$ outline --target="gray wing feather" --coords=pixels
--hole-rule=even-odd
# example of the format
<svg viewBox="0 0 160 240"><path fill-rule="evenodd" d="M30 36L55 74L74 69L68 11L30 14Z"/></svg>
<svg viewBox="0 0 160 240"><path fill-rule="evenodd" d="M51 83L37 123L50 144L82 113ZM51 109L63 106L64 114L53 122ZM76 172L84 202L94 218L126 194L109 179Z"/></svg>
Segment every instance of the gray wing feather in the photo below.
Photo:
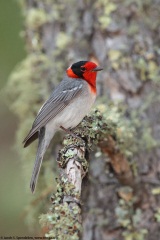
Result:
<svg viewBox="0 0 160 240"><path fill-rule="evenodd" d="M45 126L50 119L52 119L59 113L76 97L82 92L82 86L83 88L82 80L76 79L67 79L67 81L64 79L53 92L49 98L44 104L40 110L34 122L33 121L32 129L24 140L24 143L38 131L44 126Z"/></svg>

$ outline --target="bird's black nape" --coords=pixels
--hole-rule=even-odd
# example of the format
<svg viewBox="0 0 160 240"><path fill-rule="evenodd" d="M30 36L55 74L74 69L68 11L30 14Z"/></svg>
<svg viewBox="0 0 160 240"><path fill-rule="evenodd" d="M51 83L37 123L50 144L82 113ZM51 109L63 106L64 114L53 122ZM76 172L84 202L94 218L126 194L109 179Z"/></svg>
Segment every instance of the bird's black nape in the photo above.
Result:
<svg viewBox="0 0 160 240"><path fill-rule="evenodd" d="M83 78L83 72L81 68L83 66L88 62L86 61L80 61L78 62L77 62L73 64L72 64L71 68L74 74L81 78Z"/></svg>

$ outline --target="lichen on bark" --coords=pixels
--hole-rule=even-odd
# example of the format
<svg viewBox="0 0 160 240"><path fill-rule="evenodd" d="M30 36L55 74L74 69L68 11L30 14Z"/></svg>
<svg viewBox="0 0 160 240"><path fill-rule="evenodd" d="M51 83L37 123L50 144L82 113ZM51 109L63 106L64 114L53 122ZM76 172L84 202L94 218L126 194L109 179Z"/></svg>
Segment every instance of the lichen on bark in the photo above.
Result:
<svg viewBox="0 0 160 240"><path fill-rule="evenodd" d="M160 139L159 130L159 115L160 111L159 98L159 21L158 12L160 6L156 0L122 1L101 0L93 1L77 1L69 0L66 5L65 1L39 0L20 0L24 15L25 29L23 33L26 43L28 55L11 76L8 87L12 103L12 108L16 113L20 122L17 134L17 147L24 165L24 173L28 184L36 149L35 144L24 151L19 151L23 138L28 130L40 106L47 98L54 87L62 78L65 69L73 62L88 59L96 62L104 67L103 71L97 81L97 91L99 98L99 108L106 123L105 128L108 138L104 137L103 128L96 114L86 118L93 120L87 133L88 121L83 121L75 131L78 134L87 139L87 148L94 148L92 143L97 144L97 121L99 125L99 130L103 137L101 143L96 150L90 153L89 178L87 186L83 188L82 198L85 203L83 214L83 234L82 239L93 240L111 238L120 239L137 237L138 228L132 231L134 226L129 224L125 226L121 214L117 215L115 211L116 206L129 212L133 210L133 218L139 218L141 222L141 228L145 230L138 237L147 240L152 238L157 240L159 228L159 207L160 195L153 194L159 181L160 166L159 161L160 153L158 148ZM57 165L53 163L53 157L57 156L57 150L55 150L55 142L60 144L60 140L55 137L46 158L52 161L45 161L42 168L38 190L34 199L27 209L28 212L34 221L45 205L47 210L48 204L47 196L51 191L53 168ZM129 184L131 189L119 189L120 184L124 184L123 177L117 174L123 170L122 166L131 171ZM71 157L74 151L67 152L64 146L62 156ZM132 201L134 197L140 191L141 201ZM123 165L113 165L123 159ZM70 144L69 138L64 141ZM102 149L108 156L102 154ZM117 179L113 176L116 171ZM119 200L124 200L123 205ZM85 163L87 170L89 166ZM130 186L133 179L134 184ZM129 203L125 202L129 198Z"/></svg>

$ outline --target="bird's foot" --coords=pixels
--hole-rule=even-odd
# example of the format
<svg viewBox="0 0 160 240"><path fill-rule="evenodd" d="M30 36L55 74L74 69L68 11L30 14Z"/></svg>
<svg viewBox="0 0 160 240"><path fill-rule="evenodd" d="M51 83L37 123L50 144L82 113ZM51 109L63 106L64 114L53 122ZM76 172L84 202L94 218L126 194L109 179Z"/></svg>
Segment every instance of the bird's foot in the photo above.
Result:
<svg viewBox="0 0 160 240"><path fill-rule="evenodd" d="M62 126L60 126L61 129L65 131L65 132L69 134L75 138L76 138L83 142L84 145L85 143L85 141L79 136L78 136L70 130L65 128Z"/></svg>

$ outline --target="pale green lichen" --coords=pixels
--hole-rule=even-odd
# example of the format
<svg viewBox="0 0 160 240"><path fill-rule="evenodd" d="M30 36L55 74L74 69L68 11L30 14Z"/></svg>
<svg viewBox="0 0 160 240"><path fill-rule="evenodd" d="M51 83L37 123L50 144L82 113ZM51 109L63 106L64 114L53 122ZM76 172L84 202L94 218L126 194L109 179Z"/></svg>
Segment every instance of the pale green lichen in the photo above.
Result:
<svg viewBox="0 0 160 240"><path fill-rule="evenodd" d="M73 206L73 204L69 206L69 203L63 201L64 196L70 196L70 197L78 199L79 197L75 191L74 186L69 182L67 178L63 177L62 179L57 182L57 192L51 197L53 205L52 209L50 209L50 213L41 215L40 218L40 224L43 226L49 226L49 231L44 235L47 237L51 237L51 238L60 240L62 239L71 240L69 239L75 240L79 240L80 232L82 231L82 227L78 216L81 214L81 209L79 205L75 203Z"/></svg>
<svg viewBox="0 0 160 240"><path fill-rule="evenodd" d="M42 225L43 226L49 226L51 230L47 233L44 235L48 238L60 240L64 239L67 240L79 240L80 231L83 229L81 229L81 225L79 222L76 218L77 216L80 212L80 210L78 206L75 206L70 210L67 203L62 203L64 204L59 204L55 207L54 214L42 215L40 217L40 222Z"/></svg>
<svg viewBox="0 0 160 240"><path fill-rule="evenodd" d="M80 17L76 7L78 2L71 0L66 3L75 9L67 20L70 27L69 34L62 30L60 25L61 32L57 38L56 48L52 54L51 59L48 59L41 51L43 46L39 30L45 23L52 22L64 25L66 19L64 19L65 1L42 0L42 3L48 4L50 10L48 13L41 9L32 9L26 12L26 1L19 0L23 6L26 19L26 30L32 31L33 35L31 42L30 51L34 53L31 54L16 68L9 81L9 96L12 103L11 107L20 119L19 129L17 133L17 149L21 149L21 143L24 137L27 133L42 102L46 99L49 94L47 86L47 82L51 81L58 82L62 77L65 65L68 60L67 46L71 46L73 42L80 47L82 46L87 49L87 39L85 38L78 43L74 37L74 33L79 26L78 24L79 20L74 20ZM125 110L117 105L112 105L102 102L101 107L104 111L101 113L98 112L93 116L88 117L89 122L84 120L75 132L85 137L87 132L88 141L87 146L90 151L94 142L95 145L100 135L98 132L100 130L102 135L107 134L113 136L117 143L116 147L126 155L129 159L135 154L142 151L149 151L157 145L156 141L152 136L151 128L149 124L143 123L140 118L140 114L148 108L152 102L149 97L154 95L152 94L147 95L143 102L143 106L138 110L131 111L129 118L125 117ZM149 52L146 48L135 41L133 46L134 56L129 51L110 49L108 53L108 60L114 70L120 69L122 65L128 64L135 67L137 76L142 81L147 80L159 83L158 68L158 64L155 59L159 52L158 44L154 46L154 51ZM94 3L93 8L96 12L99 20L95 22L95 26L100 27L103 31L107 29L112 21L112 14L118 10L118 4L108 0L99 0ZM157 10L150 0L146 2L145 0L140 1L136 0L136 5L135 15L140 17L149 29L156 29L159 25L159 18L157 17ZM33 163L35 156L36 147L34 145L23 151L19 151L21 158L24 162L24 173L27 177L27 183L30 176ZM125 30L127 35L132 37L132 35L141 31L140 24L133 18ZM28 221L31 225L33 222L33 215L36 216L43 204L39 201L35 206L31 205L28 212L32 215ZM135 0L125 0L123 4L127 6L135 5ZM52 175L52 167L46 161L47 175ZM136 175L138 171L136 162L132 162L132 169ZM87 162L82 159L82 163L87 170L88 167ZM127 233L126 239L132 239L134 236ZM69 137L65 144L70 144L73 140ZM64 158L69 158L73 154L64 154ZM104 128L102 114L107 123ZM46 181L39 179L43 186ZM46 71L52 74L50 76L46 75ZM136 135L140 128L140 136ZM52 221L52 217L48 217L50 222ZM60 198L57 195L57 204ZM63 207L68 211L66 204ZM87 131L87 126L92 126ZM89 5L93 1L87 1ZM37 192L35 198L39 196ZM154 15L150 13L154 11ZM67 162L63 162L64 166ZM53 80L50 79L54 76ZM139 237L134 233L136 237Z"/></svg>
<svg viewBox="0 0 160 240"><path fill-rule="evenodd" d="M117 221L120 225L124 229L122 234L125 240L130 240L134 239L145 240L145 238L148 232L147 229L139 227L142 220L142 214L141 209L134 209L134 199L130 201L127 202L122 199L119 200L119 205L117 206L115 210L117 218Z"/></svg>
<svg viewBox="0 0 160 240"><path fill-rule="evenodd" d="M56 47L60 49L65 49L69 44L71 40L71 37L64 32L60 32L57 34Z"/></svg>
<svg viewBox="0 0 160 240"><path fill-rule="evenodd" d="M157 222L160 223L160 209L159 207L156 211L155 215L154 215Z"/></svg>
<svg viewBox="0 0 160 240"><path fill-rule="evenodd" d="M100 25L101 29L106 29L112 21L111 14L112 12L116 10L117 6L113 1L107 0L100 0L95 2L94 7L99 10L98 13L99 11L98 17L98 21Z"/></svg>
<svg viewBox="0 0 160 240"><path fill-rule="evenodd" d="M26 22L27 26L28 27L33 30L34 30L40 27L46 23L49 19L48 20L48 15L46 13L43 9L33 9L35 8L31 9L27 12L26 18Z"/></svg>
<svg viewBox="0 0 160 240"><path fill-rule="evenodd" d="M23 176L27 183L26 190L30 191L29 185L29 181L33 167L34 162L36 153L36 143L33 143L30 147L23 149L23 145L22 142L29 131L31 127L35 117L43 101L48 97L49 93L46 79L49 78L48 72L50 68L50 63L46 55L38 53L39 54L31 54L16 67L15 71L11 75L7 87L6 91L8 96L8 101L10 101L10 107L18 117L19 121L19 127L16 133L16 141L15 146L19 154L19 157L22 162ZM38 213L43 206L39 203L36 208L32 209L33 208L32 204L28 206L29 211L27 211L26 218L29 223L36 222L35 220L38 215ZM46 174L40 174L38 186L36 193L34 197L36 200L41 193L40 189L47 188L49 184L43 176ZM45 171L50 170L47 174L48 178L52 180L51 173L51 167L46 165ZM41 173L43 173L44 164L43 164ZM45 76L45 79L42 77Z"/></svg>
<svg viewBox="0 0 160 240"><path fill-rule="evenodd" d="M85 139L85 144L86 145L82 146L82 141L71 136L66 136L64 143L64 147L60 150L58 162L61 167L65 167L66 163L69 159L74 157L75 154L73 148L80 147L86 147L88 151L99 141L106 137L111 136L115 138L118 148L119 144L117 133L116 123L103 117L101 113L96 109L93 114L87 117L83 120L79 126L74 129L74 134L78 135L83 139ZM72 226L71 230L73 231L72 236L77 237L80 231L81 225L82 224L78 223L79 228L77 229L77 225L72 221L76 219L77 215L73 217L72 215L74 211L70 211L68 204L64 204L63 201L64 196L69 196L79 198L79 197L73 188L75 187L64 178L61 178L57 188L57 192L54 196L52 200L53 200L53 204L52 213L41 216L41 224L51 224L52 228L46 236L48 236L59 239L63 239L64 233L61 228L63 223L63 229L66 233L66 239L70 236L71 232L68 229L68 223L72 222L71 226ZM81 161L84 171L88 171L88 166L87 159L83 158L79 160ZM77 236L75 235L73 226L76 226L75 228L77 233Z"/></svg>

